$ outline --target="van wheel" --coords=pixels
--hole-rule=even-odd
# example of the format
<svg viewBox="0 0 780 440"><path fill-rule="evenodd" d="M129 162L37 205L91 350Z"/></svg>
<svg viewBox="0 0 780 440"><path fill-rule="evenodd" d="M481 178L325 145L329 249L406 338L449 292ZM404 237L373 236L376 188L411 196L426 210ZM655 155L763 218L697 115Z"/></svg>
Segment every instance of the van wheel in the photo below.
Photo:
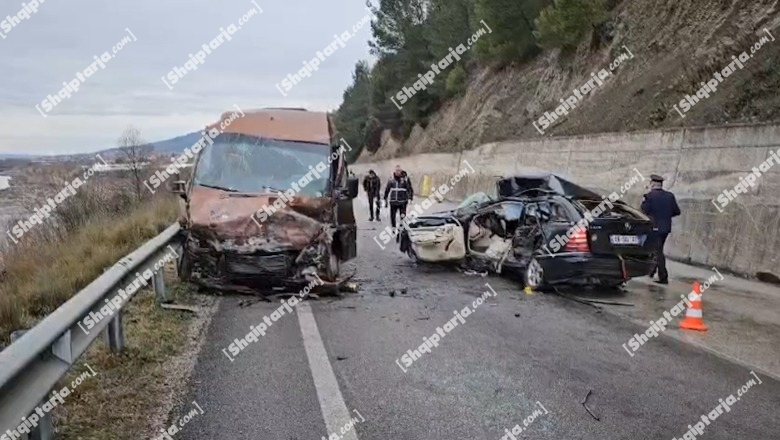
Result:
<svg viewBox="0 0 780 440"><path fill-rule="evenodd" d="M338 258L335 252L330 252L326 269L326 273L328 278L332 281L337 281L340 273L340 263Z"/></svg>
<svg viewBox="0 0 780 440"><path fill-rule="evenodd" d="M534 290L541 290L545 286L544 275L544 271L542 267L536 259L532 258L527 265L524 273L524 277L525 285L532 288Z"/></svg>

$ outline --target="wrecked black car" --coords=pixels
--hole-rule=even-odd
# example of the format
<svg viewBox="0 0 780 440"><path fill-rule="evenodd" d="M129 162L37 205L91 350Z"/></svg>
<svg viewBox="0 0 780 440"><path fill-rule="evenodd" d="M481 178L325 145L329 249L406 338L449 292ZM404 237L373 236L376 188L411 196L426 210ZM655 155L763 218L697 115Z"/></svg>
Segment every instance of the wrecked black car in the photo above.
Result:
<svg viewBox="0 0 780 440"><path fill-rule="evenodd" d="M648 275L654 266L654 236L652 221L640 211L621 201L604 197L597 192L580 186L552 173L538 173L501 178L497 182L497 198L479 192L467 198L454 210L419 217L401 232L400 249L417 262L436 263L456 263L471 270L515 275L534 290L560 284L593 285L616 287L631 278Z"/></svg>

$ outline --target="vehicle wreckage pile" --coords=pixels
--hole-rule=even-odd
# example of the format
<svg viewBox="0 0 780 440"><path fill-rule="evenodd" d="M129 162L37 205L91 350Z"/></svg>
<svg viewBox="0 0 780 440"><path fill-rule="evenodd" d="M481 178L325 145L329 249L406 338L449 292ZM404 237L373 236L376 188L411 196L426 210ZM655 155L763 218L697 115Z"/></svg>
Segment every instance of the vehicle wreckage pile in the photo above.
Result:
<svg viewBox="0 0 780 440"><path fill-rule="evenodd" d="M649 218L639 211L622 202L616 201L604 204L605 198L597 192L577 185L551 173L503 177L497 183L497 199L480 192L469 197L455 209L420 217L401 234L400 249L417 262L459 264L470 271L519 274L526 285L534 289L541 289L557 284L569 284L618 286L633 277L648 275L654 264L653 226ZM566 237L564 244L551 252L544 246L556 237ZM605 209L593 210L596 205Z"/></svg>

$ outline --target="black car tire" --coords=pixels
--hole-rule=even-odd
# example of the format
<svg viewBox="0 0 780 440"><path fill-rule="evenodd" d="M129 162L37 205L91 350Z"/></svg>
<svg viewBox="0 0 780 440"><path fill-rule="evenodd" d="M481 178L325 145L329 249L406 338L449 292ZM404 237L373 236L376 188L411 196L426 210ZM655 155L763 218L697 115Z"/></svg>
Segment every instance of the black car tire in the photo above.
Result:
<svg viewBox="0 0 780 440"><path fill-rule="evenodd" d="M525 286L535 290L543 290L546 286L544 275L544 271L542 267L539 263L536 258L531 258L524 271L524 278Z"/></svg>
<svg viewBox="0 0 780 440"><path fill-rule="evenodd" d="M416 253L412 248L410 245L407 249L407 254L414 264L418 264L421 262L420 261Z"/></svg>

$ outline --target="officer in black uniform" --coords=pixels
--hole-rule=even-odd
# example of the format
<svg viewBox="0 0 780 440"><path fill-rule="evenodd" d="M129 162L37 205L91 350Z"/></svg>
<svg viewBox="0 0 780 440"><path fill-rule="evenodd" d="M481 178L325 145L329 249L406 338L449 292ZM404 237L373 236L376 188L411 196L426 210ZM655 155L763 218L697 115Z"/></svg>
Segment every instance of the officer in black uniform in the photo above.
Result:
<svg viewBox="0 0 780 440"><path fill-rule="evenodd" d="M672 193L663 189L663 177L653 174L651 177L650 190L644 195L644 199L641 205L641 210L651 218L655 227L656 249L656 264L650 276L652 277L657 269L658 273L658 279L655 283L664 284L668 284L668 275L664 253L664 246L667 238L671 231L672 218L681 214L680 210L675 197Z"/></svg>
<svg viewBox="0 0 780 440"><path fill-rule="evenodd" d="M387 206L389 200L391 223L392 227L396 228L396 213L399 213L401 222L405 218L408 203L413 200L414 194L413 188L410 180L407 174L397 165L392 176L387 182L384 193L384 199Z"/></svg>
<svg viewBox="0 0 780 440"><path fill-rule="evenodd" d="M369 206L369 212L370 216L369 221L373 221L376 215L376 220L380 222L380 208L381 200L380 196L381 186L381 181L380 179L373 170L369 170L368 175L364 178L363 183L364 188L368 196ZM374 214L374 203L375 205L375 214Z"/></svg>

